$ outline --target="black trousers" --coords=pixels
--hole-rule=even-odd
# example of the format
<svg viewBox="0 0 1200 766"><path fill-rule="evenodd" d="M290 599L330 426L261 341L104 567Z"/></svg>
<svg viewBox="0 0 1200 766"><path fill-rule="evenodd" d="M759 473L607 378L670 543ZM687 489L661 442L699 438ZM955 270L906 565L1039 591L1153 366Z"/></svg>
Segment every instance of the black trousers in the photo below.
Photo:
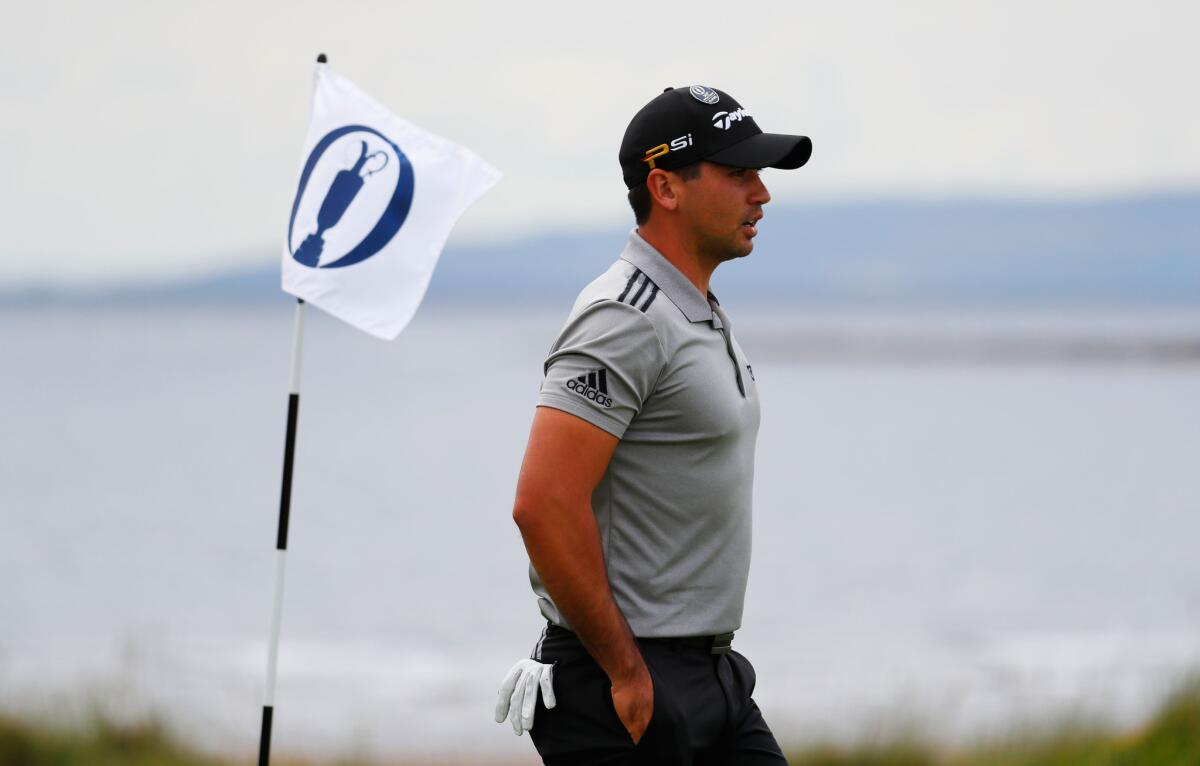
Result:
<svg viewBox="0 0 1200 766"><path fill-rule="evenodd" d="M637 639L654 684L654 712L645 734L636 746L617 715L612 702L610 680L572 632L550 624L534 653L534 658L554 665L555 709L546 709L539 695L531 737L546 766L788 766L786 760L752 697L756 675L749 661L737 652L714 655L702 647L659 639Z"/></svg>

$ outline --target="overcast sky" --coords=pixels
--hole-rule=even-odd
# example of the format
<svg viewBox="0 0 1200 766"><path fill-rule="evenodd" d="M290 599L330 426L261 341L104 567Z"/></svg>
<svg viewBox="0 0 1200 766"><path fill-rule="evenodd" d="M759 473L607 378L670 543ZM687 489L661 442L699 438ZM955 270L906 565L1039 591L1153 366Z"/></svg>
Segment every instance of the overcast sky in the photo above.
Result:
<svg viewBox="0 0 1200 766"><path fill-rule="evenodd" d="M668 85L705 84L731 92L769 132L802 132L814 138L814 159L799 172L772 171L766 176L777 203L887 196L1094 196L1200 186L1200 100L1196 95L1200 2L995 1L768 3L695 2L523 3L133 2L9 2L0 11L3 110L0 114L0 224L3 230L0 285L36 280L144 279L210 271L261 260L280 248L308 119L313 58L325 50L332 66L407 119L470 147L504 171L505 179L467 214L451 239L466 242L543 230L624 224L628 215L615 154L626 122L638 108Z"/></svg>

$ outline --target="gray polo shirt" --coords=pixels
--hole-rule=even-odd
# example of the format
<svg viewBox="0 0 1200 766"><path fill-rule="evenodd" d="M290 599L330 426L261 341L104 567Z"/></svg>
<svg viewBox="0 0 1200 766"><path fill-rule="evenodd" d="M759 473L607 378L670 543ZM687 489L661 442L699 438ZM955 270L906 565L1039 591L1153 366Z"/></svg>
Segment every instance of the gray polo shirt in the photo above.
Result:
<svg viewBox="0 0 1200 766"><path fill-rule="evenodd" d="M751 519L754 452L760 414L752 368L732 335L731 324L711 293L707 298L634 230L620 259L581 292L547 359L538 405L570 412L620 438L611 461L592 498L612 592L635 635L645 637L708 635L732 631L740 626L751 552ZM552 623L568 627L531 565L530 578L542 612Z"/></svg>

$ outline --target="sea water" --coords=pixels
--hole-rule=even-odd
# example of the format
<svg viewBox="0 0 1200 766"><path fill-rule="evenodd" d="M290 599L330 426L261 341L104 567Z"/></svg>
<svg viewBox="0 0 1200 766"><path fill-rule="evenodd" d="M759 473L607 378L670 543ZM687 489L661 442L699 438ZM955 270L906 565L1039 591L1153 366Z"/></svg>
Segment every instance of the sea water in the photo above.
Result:
<svg viewBox="0 0 1200 766"><path fill-rule="evenodd" d="M735 331L753 364L763 404L756 479L754 555L743 626L734 643L758 668L757 700L782 741L853 738L916 724L945 740L977 736L1050 715L1089 714L1126 726L1139 720L1200 661L1200 361L1186 351L1200 334L1198 316L997 316L904 318L740 312L732 306ZM283 301L270 307L7 309L0 327L0 704L9 709L70 714L96 701L119 711L156 711L190 738L223 751L250 751L257 743L272 589L292 311ZM542 624L526 580L526 557L509 512L548 344L564 318L556 311L459 310L433 306L393 343L379 342L314 311L308 311L274 736L277 750L489 754L532 759L532 745L491 720L497 684L512 663L529 654ZM1057 354L1054 350L1098 347L1171 349L1185 353Z"/></svg>

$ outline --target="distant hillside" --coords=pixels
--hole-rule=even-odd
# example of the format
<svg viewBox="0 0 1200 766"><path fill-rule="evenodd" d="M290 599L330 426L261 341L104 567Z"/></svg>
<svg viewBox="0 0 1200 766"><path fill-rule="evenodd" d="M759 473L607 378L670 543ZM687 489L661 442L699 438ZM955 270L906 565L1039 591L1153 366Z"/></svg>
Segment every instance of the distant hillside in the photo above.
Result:
<svg viewBox="0 0 1200 766"><path fill-rule="evenodd" d="M1200 305L1200 192L1123 198L1102 201L1034 202L975 200L929 202L891 201L822 204L788 208L768 205L752 257L719 269L713 284L718 295L742 305L753 302L888 307L923 305L1126 305L1157 304ZM494 245L450 246L441 261L429 291L431 301L482 303L562 303L611 262L623 246L628 228L601 231L557 232ZM40 286L0 293L1 303L151 302L155 303L266 302L279 295L277 262L266 252L252 266L203 278L139 288L81 293Z"/></svg>

